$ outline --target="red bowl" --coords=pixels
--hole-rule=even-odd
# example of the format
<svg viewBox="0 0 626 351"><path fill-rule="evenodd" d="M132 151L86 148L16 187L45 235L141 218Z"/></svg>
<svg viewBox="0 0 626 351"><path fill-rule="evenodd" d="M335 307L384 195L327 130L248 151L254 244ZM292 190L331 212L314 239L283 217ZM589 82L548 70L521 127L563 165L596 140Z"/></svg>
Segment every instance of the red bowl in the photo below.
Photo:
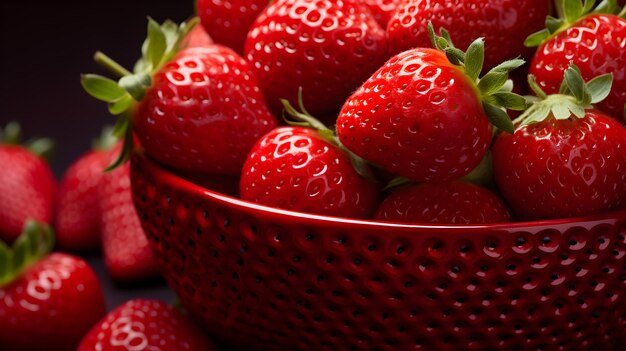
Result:
<svg viewBox="0 0 626 351"><path fill-rule="evenodd" d="M174 175L142 156L135 156L132 162L132 182L136 207L166 279L188 310L213 337L231 349L251 350L621 350L626 343L626 210L582 218L498 225L456 226L404 225L311 215L275 209L246 202L199 187Z"/></svg>

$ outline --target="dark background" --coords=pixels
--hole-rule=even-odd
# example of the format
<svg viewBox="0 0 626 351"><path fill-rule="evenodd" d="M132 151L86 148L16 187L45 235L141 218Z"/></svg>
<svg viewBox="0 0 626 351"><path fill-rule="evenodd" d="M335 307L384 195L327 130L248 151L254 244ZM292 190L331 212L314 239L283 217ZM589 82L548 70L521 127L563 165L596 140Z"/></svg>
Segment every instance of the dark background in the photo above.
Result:
<svg viewBox="0 0 626 351"><path fill-rule="evenodd" d="M161 22L168 18L180 22L194 14L194 0L175 1L132 0L120 1L57 1L35 2L20 0L2 0L0 15L0 125L4 126L8 121L15 120L21 123L25 138L44 136L54 138L58 145L51 165L58 178L69 164L81 154L90 148L92 139L99 135L102 126L115 123L115 119L108 114L105 104L93 99L83 92L79 79L81 73L106 73L93 63L92 56L96 50L102 50L125 66L130 68L139 56L141 44L146 34L147 15ZM175 295L161 282L141 283L134 286L117 286L107 277L100 257L96 254L85 257L101 277L109 310L133 297L160 298L169 302Z"/></svg>

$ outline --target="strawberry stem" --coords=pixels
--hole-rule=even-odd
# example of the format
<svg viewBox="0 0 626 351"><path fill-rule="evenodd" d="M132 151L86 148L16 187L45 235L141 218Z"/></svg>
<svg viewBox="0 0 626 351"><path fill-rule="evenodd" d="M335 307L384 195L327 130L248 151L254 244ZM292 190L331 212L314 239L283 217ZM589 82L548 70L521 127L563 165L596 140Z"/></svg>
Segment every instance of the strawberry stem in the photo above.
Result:
<svg viewBox="0 0 626 351"><path fill-rule="evenodd" d="M29 267L47 255L52 249L54 245L54 234L52 229L49 225L31 220L28 220L24 226L23 232L14 243L12 247L10 247L0 240L0 287L8 285Z"/></svg>
<svg viewBox="0 0 626 351"><path fill-rule="evenodd" d="M132 73L118 63L102 52L98 51L94 55L94 59L96 63L105 69L119 78L132 75Z"/></svg>

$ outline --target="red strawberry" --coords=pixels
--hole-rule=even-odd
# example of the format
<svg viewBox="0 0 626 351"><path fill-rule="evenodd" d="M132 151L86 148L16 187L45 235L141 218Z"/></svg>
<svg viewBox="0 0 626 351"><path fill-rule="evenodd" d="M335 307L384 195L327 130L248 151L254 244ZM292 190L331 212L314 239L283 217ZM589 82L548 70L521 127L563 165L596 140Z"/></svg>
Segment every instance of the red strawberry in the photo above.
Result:
<svg viewBox="0 0 626 351"><path fill-rule="evenodd" d="M106 268L111 277L116 281L127 282L150 279L159 275L159 271L151 251L148 240L141 226L140 220L133 204L130 181L130 165L126 163L111 171L104 174L100 186L98 195L100 200L101 220L100 229L102 237L102 244ZM119 150L115 149L109 155L108 163L112 162Z"/></svg>
<svg viewBox="0 0 626 351"><path fill-rule="evenodd" d="M501 134L493 148L493 164L495 179L503 195L517 216L523 219L561 218L594 214L617 208L626 201L626 129L615 120L589 106L608 95L610 87L610 75L602 76L585 85L579 71L573 65L565 73L564 91L569 91L571 95L547 95L534 83L533 88L541 100L528 109L520 118L522 122L513 135Z"/></svg>
<svg viewBox="0 0 626 351"><path fill-rule="evenodd" d="M240 54L242 53L247 34L251 26L263 9L267 6L270 1L266 0L197 0L197 13L200 18L202 25L212 38L218 43L229 47Z"/></svg>
<svg viewBox="0 0 626 351"><path fill-rule="evenodd" d="M545 30L530 37L527 41L527 45L540 45L530 65L530 73L534 75L541 88L548 94L557 93L565 71L571 62L578 66L585 80L607 73L613 73L613 90L606 99L597 105L598 109L616 118L623 116L626 102L626 39L626 20L610 14L594 13L588 14L583 8L579 0L565 0L571 5L564 8L565 19L555 21L553 31ZM580 7L570 6L577 3Z"/></svg>
<svg viewBox="0 0 626 351"><path fill-rule="evenodd" d="M62 178L59 189L58 202L54 222L57 235L57 244L60 249L77 251L94 250L100 247L100 220L101 216L98 195L98 186L110 159L108 149L116 142L116 138L111 138L110 130L105 130L100 141L96 143L94 149L84 154L68 168Z"/></svg>
<svg viewBox="0 0 626 351"><path fill-rule="evenodd" d="M0 130L0 195L0 240L11 243L19 236L26 221L32 219L48 223L52 221L57 192L57 183L47 162L42 158L43 154L51 149L51 142L45 138L33 143L30 148L17 145L20 133L18 124L10 123L4 130Z"/></svg>
<svg viewBox="0 0 626 351"><path fill-rule="evenodd" d="M365 2L374 16L377 22L384 28L386 28L389 21L396 10L401 0L365 0Z"/></svg>
<svg viewBox="0 0 626 351"><path fill-rule="evenodd" d="M298 89L302 86L305 105L310 107L310 112L314 115L336 114L347 97L360 84L388 58L388 49L385 31L375 20L366 5L359 0L277 0L268 6L251 28L245 47L245 57L251 64L271 109L276 115L282 111L281 99L288 99L294 106L297 102Z"/></svg>
<svg viewBox="0 0 626 351"><path fill-rule="evenodd" d="M511 120L497 105L521 110L525 104L523 98L510 92L503 90L509 71L523 64L522 60L506 61L478 80L484 53L482 40L478 39L471 45L467 53L453 58L455 65L444 52L453 50L442 36L436 39L431 25L430 30L434 41L440 50L421 48L410 50L395 56L359 88L346 102L338 118L337 131L341 143L357 155L391 172L419 182L446 181L459 178L467 174L479 164L491 144L492 134L489 118L503 129L512 131Z"/></svg>
<svg viewBox="0 0 626 351"><path fill-rule="evenodd" d="M376 206L377 189L374 183L362 177L355 169L349 154L339 148L336 140L331 131L313 121L314 129L298 126L277 128L261 138L253 148L244 165L240 185L240 195L242 199L275 207L302 212L352 218L367 218ZM287 105L291 115L297 117L298 113Z"/></svg>
<svg viewBox="0 0 626 351"><path fill-rule="evenodd" d="M61 351L75 350L84 334L105 314L105 301L99 282L95 274L85 261L77 257L60 253L47 254L53 243L51 228L29 222L26 226L25 234L16 241L12 250L0 242L0 344L3 351L33 351L38 350ZM27 252L26 256L16 254L19 252Z"/></svg>
<svg viewBox="0 0 626 351"><path fill-rule="evenodd" d="M527 36L543 27L546 16L550 13L550 1L544 0L467 0L461 1L439 0L403 0L389 22L387 29L392 52L396 53L416 47L429 47L429 37L427 29L427 25L431 20L435 28L443 27L449 30L455 44L461 49L466 49L477 37L484 37L488 46L485 57L485 70L490 69L502 61L521 56L531 58L533 51L524 47L524 41Z"/></svg>
<svg viewBox="0 0 626 351"><path fill-rule="evenodd" d="M117 82L95 75L84 75L82 81L86 90L99 99L109 102L111 112L123 114L118 129L126 129L126 144L130 145L132 128L148 155L168 166L194 172L231 175L238 175L248 152L257 139L275 126L278 121L269 113L253 74L245 61L230 49L220 46L187 48L176 54L177 43L185 36L189 26L183 25L172 34L172 24L168 22L161 27L151 20L149 24L145 55L135 68L140 73L131 74L100 54L100 61L106 66L124 76Z"/></svg>
<svg viewBox="0 0 626 351"><path fill-rule="evenodd" d="M497 195L486 189L472 184L459 181L447 183L427 183L399 188L385 199L379 206L376 212L375 219L393 222L453 224L477 224L511 222L511 217L506 206Z"/></svg>
<svg viewBox="0 0 626 351"><path fill-rule="evenodd" d="M112 311L95 326L89 332L82 341L77 351L119 351L128 350L145 351L151 350L168 351L213 351L217 350L213 343L186 317L179 312L163 302L156 300L135 299L127 302Z"/></svg>

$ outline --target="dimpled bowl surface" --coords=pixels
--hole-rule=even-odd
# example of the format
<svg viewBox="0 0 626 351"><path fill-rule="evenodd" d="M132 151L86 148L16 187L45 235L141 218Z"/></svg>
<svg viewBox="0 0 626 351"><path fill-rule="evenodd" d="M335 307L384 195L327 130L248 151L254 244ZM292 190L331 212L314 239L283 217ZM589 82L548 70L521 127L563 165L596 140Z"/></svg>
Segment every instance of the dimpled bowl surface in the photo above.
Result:
<svg viewBox="0 0 626 351"><path fill-rule="evenodd" d="M584 218L502 225L457 227L398 225L309 215L259 206L201 188L174 175L142 156L134 156L132 163L132 181L136 207L166 279L192 314L212 336L232 350L609 350L622 350L626 342L626 211Z"/></svg>

